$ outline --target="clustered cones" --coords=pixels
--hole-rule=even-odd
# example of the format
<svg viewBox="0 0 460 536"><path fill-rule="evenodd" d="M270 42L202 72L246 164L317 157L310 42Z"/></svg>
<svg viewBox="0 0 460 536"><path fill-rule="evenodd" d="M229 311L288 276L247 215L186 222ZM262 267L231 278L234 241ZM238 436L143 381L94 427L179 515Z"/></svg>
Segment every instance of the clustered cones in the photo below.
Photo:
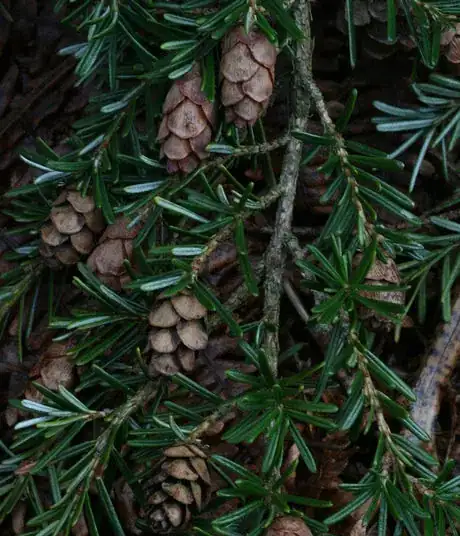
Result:
<svg viewBox="0 0 460 536"><path fill-rule="evenodd" d="M207 145L211 142L213 129L215 122L215 106L207 98L205 94L201 89L202 78L198 64L195 64L192 70L182 78L174 82L166 97L163 107L163 118L159 129L158 140L162 143L161 150L161 156L167 156L167 172L174 173L179 172L190 173L198 166L200 162L208 157L206 150Z"/></svg>
<svg viewBox="0 0 460 536"><path fill-rule="evenodd" d="M284 516L276 519L268 529L264 536L313 536L310 530L301 518L292 516Z"/></svg>
<svg viewBox="0 0 460 536"><path fill-rule="evenodd" d="M149 322L153 329L149 332L149 348L152 352L149 365L149 369L153 375L172 375L178 372L190 373L194 370L196 359L195 352L206 348L208 341L208 336L202 322L207 312L204 306L192 295L182 293L173 297L159 300L149 315Z"/></svg>
<svg viewBox="0 0 460 536"><path fill-rule="evenodd" d="M267 108L273 91L277 50L264 34L257 31L250 31L248 35L242 25L232 29L226 36L223 42L222 58L220 66L221 90L221 100L225 110L226 122L235 124L239 128L254 124ZM202 89L202 77L199 66L196 62L191 71L174 82L167 95L163 107L163 116L157 138L161 144L160 157L167 157L167 169L169 173L181 172L186 174L195 170L201 162L209 156L206 147L212 141L216 112L216 104L209 101Z"/></svg>
<svg viewBox="0 0 460 536"><path fill-rule="evenodd" d="M49 260L50 264L56 267L63 265L73 265L90 254L95 246L96 238L105 228L105 223L101 210L96 208L93 197L89 196L83 197L77 190L65 189L53 204L48 222L43 225L40 231L42 241L39 250L42 256Z"/></svg>
<svg viewBox="0 0 460 536"><path fill-rule="evenodd" d="M154 534L169 534L186 528L191 519L192 513L201 511L208 503L211 495L211 479L207 464L207 456L202 448L190 443L177 445L167 448L164 452L164 456L153 471L153 476L145 482L144 487L147 500L141 515L148 524Z"/></svg>
<svg viewBox="0 0 460 536"><path fill-rule="evenodd" d="M270 97L273 91L277 51L275 46L269 42L266 36L260 32L252 31L247 34L243 26L238 26L231 30L223 40L223 52L220 69L222 81L221 94L222 103L225 108L226 121L234 124L238 127L243 127L254 124L268 106Z"/></svg>

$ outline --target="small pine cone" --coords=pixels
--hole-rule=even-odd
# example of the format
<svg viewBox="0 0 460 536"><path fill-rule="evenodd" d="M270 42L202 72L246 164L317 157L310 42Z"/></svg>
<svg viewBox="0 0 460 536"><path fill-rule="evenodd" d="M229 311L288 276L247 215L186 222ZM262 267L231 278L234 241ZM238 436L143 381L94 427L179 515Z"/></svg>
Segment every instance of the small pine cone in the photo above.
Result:
<svg viewBox="0 0 460 536"><path fill-rule="evenodd" d="M95 246L96 237L105 229L105 223L101 211L95 207L94 197L89 196L83 197L77 190L64 190L54 203L50 213L50 220L43 225L40 231L42 241L39 248L40 253L49 263L53 267L58 267L64 265L74 265L92 252Z"/></svg>
<svg viewBox="0 0 460 536"><path fill-rule="evenodd" d="M207 145L211 142L215 123L215 105L209 101L201 88L202 79L198 64L195 64L192 70L180 79L175 81L167 94L163 107L163 117L158 134L157 139L161 144L160 157L167 156L167 169L169 173L182 172L186 174L191 172L197 168L201 161L207 158L209 154L206 150Z"/></svg>
<svg viewBox="0 0 460 536"><path fill-rule="evenodd" d="M401 280L398 268L393 259L388 258L386 264L377 258L365 277L364 284L376 286L392 284L397 285L401 285ZM374 329L382 329L389 330L394 325L389 319L363 306L360 309L360 315L362 319ZM362 291L360 294L364 297L374 300L397 304L404 305L405 301L405 293L401 291L381 291L383 292ZM359 254L354 258L354 265L357 266L361 261L363 255Z"/></svg>
<svg viewBox="0 0 460 536"><path fill-rule="evenodd" d="M108 225L95 248L88 259L87 264L102 282L116 291L120 291L124 282L129 280L124 265L124 261L131 259L133 248L133 240L136 236L137 232L137 228L128 228L129 222L126 218L118 218L113 224Z"/></svg>
<svg viewBox="0 0 460 536"><path fill-rule="evenodd" d="M313 536L310 530L301 518L292 516L284 516L276 519L268 529L265 534L265 536Z"/></svg>
<svg viewBox="0 0 460 536"><path fill-rule="evenodd" d="M225 115L227 123L234 123L237 127L242 128L248 125L253 125L267 108L273 91L277 52L276 48L263 33L252 31L247 35L243 26L239 26L232 29L225 37L223 43L223 53L220 66L220 75L222 80L221 97L222 103L226 110Z"/></svg>
<svg viewBox="0 0 460 536"><path fill-rule="evenodd" d="M148 523L153 533L165 535L185 530L190 521L193 514L202 510L210 500L212 483L207 463L207 456L203 449L193 444L179 444L168 448L164 452L164 456L153 469L155 475L146 481L143 486L147 500L141 513L141 517Z"/></svg>
<svg viewBox="0 0 460 536"><path fill-rule="evenodd" d="M149 336L149 349L153 351L149 366L152 375L162 375L169 376L179 372L189 373L194 370L196 361L195 352L206 348L208 341L208 337L201 320L206 317L207 312L203 305L192 295L183 293L160 301L153 309L149 316L149 322L152 327Z"/></svg>
<svg viewBox="0 0 460 536"><path fill-rule="evenodd" d="M446 31L442 34L441 41L441 45L443 54L450 63L455 64L460 64L460 22L455 27Z"/></svg>
<svg viewBox="0 0 460 536"><path fill-rule="evenodd" d="M388 14L387 5L387 0L353 0L353 22L356 27L361 28L365 28L365 33L362 45L364 52L369 56L375 59L384 59L393 55L398 51L400 44L403 48L410 49L415 48L415 44L409 34L410 34L404 17L397 17L397 30L396 42L392 43L388 42L387 29ZM339 30L344 33L348 33L346 13L343 6L337 13L336 25Z"/></svg>

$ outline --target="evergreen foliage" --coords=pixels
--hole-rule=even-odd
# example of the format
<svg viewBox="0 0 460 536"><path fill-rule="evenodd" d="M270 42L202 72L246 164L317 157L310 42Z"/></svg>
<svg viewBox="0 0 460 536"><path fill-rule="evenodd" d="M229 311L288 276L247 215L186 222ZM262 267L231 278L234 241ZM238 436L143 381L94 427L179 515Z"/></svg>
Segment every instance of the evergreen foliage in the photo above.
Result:
<svg viewBox="0 0 460 536"><path fill-rule="evenodd" d="M200 63L203 91L211 101L220 99L218 71L221 40L236 24L258 29L296 65L305 42L310 43L308 2L224 0L187 0L179 3L144 0L58 0L56 10L67 8L64 23L77 26L82 42L60 51L75 58L78 84L90 83L96 88L85 116L76 122L68 153L60 157L40 139L34 152L23 152L22 160L38 171L34 183L8 191L8 210L18 224L9 235L30 233L30 241L7 254L18 267L0 277L0 332L4 331L14 311L20 310L20 338L30 333L36 311L25 309L25 299L47 295L50 325L59 341L72 341L72 362L84 368L77 388L52 390L35 383L43 401L14 400L10 403L28 413L11 445L0 444L3 459L0 468L0 520L6 518L22 499L29 505L25 536L66 536L84 512L91 536L106 534L129 534L114 505L112 488L119 477L129 483L138 506L147 504L145 481L166 447L205 441L205 430L232 412L235 416L221 438L232 445L263 443L262 466L255 472L227 456L212 454L207 463L226 483L206 507L212 512L236 497L238 507L217 517L194 516L188 534L260 536L279 514L301 516L314 534L320 535L365 504L364 524L377 523L377 534L441 536L458 533L460 520L460 476L452 477L453 462L443 465L423 447L431 437L412 420L408 408L415 396L411 388L373 351L373 329L363 316L363 309L398 332L415 302L421 322L426 317L426 290L428 273L441 265L440 298L445 319L450 319L450 292L460 272L460 225L436 214L424 219L413 214L414 202L382 177L403 167L396 158L417 142L423 142L410 184L413 190L426 149L440 146L448 176L446 157L460 138L460 81L433 73L429 83L413 84L420 106L411 109L380 102L374 105L384 115L374 119L379 132L409 132L410 136L393 155L347 139L347 126L358 96L354 90L335 125L308 70L308 87L296 80L293 87L315 106L325 128L321 136L298 126L296 112L284 135L267 142L262 118L244 135L222 120L209 150L211 156L190 175L167 175L156 141L164 97L172 83ZM273 172L271 153L280 149L303 153L294 173L322 149L328 157L319 170L332 179L321 202L336 201L319 238L304 251L290 232L281 243L317 299L307 325L328 330L330 338L323 363L291 375L278 376L278 365L299 350L285 347L276 353L269 341L279 333L266 314L251 323L242 323L234 313L248 297L271 294L266 272L250 264L246 221L284 199L289 188ZM181 372L171 377L152 376L145 352L149 331L148 316L158 296L169 297L190 291L209 311L208 331L222 324L235 339L254 373L226 370L226 381L246 387L230 397L212 391ZM133 242L134 256L123 265L131 280L118 292L102 282L84 263L55 273L39 254L39 230L61 190L70 186L93 196L108 225L127 216L130 229L140 228ZM288 493L284 484L301 463L313 474L318 464L299 427L348 432L355 440L362 434L375 434L378 444L368 473L359 481L343 485L355 498L340 510L328 514L329 502ZM459 18L460 8L456 0L403 0L400 5L418 47L420 60L432 70L438 64L440 33ZM203 274L209 257L225 239L235 242L245 285L234 300L224 301ZM346 369L352 380L342 407L323 401L339 369ZM375 286L367 276L376 262L386 263L396 258L401 279ZM266 179L262 185L240 179L239 163L256 161L263 166ZM66 311L61 310L62 283L70 278L85 297ZM351 0L347 0L351 64L357 62ZM295 443L301 455L298 461L285 468L285 442ZM388 35L391 42L396 28L396 1L388 0ZM401 219L401 227L389 229L378 215L384 210ZM319 520L305 514L305 507L322 510ZM386 297L396 294L408 297L396 303ZM149 534L149 525L140 518L138 526ZM38 491L48 489L46 505Z"/></svg>

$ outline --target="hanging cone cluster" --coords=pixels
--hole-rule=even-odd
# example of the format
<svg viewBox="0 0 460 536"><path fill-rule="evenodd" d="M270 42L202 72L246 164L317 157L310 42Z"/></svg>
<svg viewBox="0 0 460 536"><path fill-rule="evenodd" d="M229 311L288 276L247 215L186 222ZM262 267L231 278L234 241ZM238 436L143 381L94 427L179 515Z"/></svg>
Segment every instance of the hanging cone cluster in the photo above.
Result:
<svg viewBox="0 0 460 536"><path fill-rule="evenodd" d="M195 352L206 348L208 341L208 336L203 326L202 319L206 317L207 312L205 308L193 295L182 293L170 298L159 300L149 315L149 322L153 329L149 332L149 349L152 353L149 365L150 372L154 375L172 375L178 372L190 373L194 370L196 361Z"/></svg>
<svg viewBox="0 0 460 536"><path fill-rule="evenodd" d="M377 289L379 285L386 285L390 284L401 285L401 280L398 268L393 259L388 258L386 264L377 258L366 275L364 282L367 285L374 285ZM404 305L405 301L405 293L401 291L385 291L379 292L376 290L375 292L369 291L364 291L360 292L361 296L371 299L395 304ZM363 306L360 309L360 316L365 321L374 329L383 328L391 328L394 324L387 318ZM361 262L362 255L360 254L355 257L354 262L356 266Z"/></svg>
<svg viewBox="0 0 460 536"><path fill-rule="evenodd" d="M455 27L444 32L441 37L441 45L443 54L450 63L455 64L460 64L460 22Z"/></svg>
<svg viewBox="0 0 460 536"><path fill-rule="evenodd" d="M172 534L185 529L191 520L192 513L199 512L209 501L211 494L211 479L207 464L207 455L201 448L193 444L181 444L167 448L164 452L164 457L154 469L155 475L144 483L144 489L147 500L140 516L149 524L153 534Z"/></svg>
<svg viewBox="0 0 460 536"><path fill-rule="evenodd" d="M284 516L276 519L268 529L264 536L313 536L310 530L301 518L292 516Z"/></svg>
<svg viewBox="0 0 460 536"><path fill-rule="evenodd" d="M397 17L397 31L396 42L392 43L388 41L388 27L387 29L388 15L387 0L353 0L353 22L356 27L365 29L365 34L362 46L365 53L369 56L376 59L384 59L393 55L398 49L398 44L409 49L414 48L415 44L409 36L409 32L406 26L404 17ZM344 7L337 12L336 26L344 34L348 33L346 13Z"/></svg>
<svg viewBox="0 0 460 536"><path fill-rule="evenodd" d="M267 108L273 91L277 52L276 48L267 38L264 34L252 30L248 35L242 25L232 29L225 37L223 43L223 53L220 68L220 75L222 80L221 95L222 104L225 108L225 115L227 123L233 123L240 128L254 124Z"/></svg>
<svg viewBox="0 0 460 536"><path fill-rule="evenodd" d="M118 291L121 290L123 283L127 282L129 279L124 266L124 261L131 259L133 248L133 240L136 236L138 228L129 228L129 222L127 218L119 218L112 224L108 225L94 250L88 259L87 264L102 282L113 289Z"/></svg>
<svg viewBox="0 0 460 536"><path fill-rule="evenodd" d="M51 266L56 267L63 265L74 265L92 252L95 246L97 236L104 230L106 224L100 209L96 208L94 199L90 196L83 197L77 190L64 190L54 202L50 214L49 221L43 225L40 231L41 237L41 243L39 248L40 254L48 260Z"/></svg>
<svg viewBox="0 0 460 536"><path fill-rule="evenodd" d="M195 64L192 70L180 79L175 81L168 93L163 106L163 118L159 130L157 138L161 143L161 157L166 156L167 160L167 169L169 173L183 172L190 173L205 159L209 156L206 150L207 145L211 142L215 120L215 106L207 98L205 94L201 89L202 79L198 64Z"/></svg>

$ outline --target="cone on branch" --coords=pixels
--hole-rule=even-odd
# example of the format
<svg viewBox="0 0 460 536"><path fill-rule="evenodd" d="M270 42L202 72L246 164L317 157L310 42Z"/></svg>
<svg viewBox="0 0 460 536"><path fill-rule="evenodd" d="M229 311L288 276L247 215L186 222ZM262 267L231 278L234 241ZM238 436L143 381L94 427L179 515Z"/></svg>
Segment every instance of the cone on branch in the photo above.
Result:
<svg viewBox="0 0 460 536"><path fill-rule="evenodd" d="M290 516L283 516L277 518L267 530L264 536L313 536L310 530L302 519L298 517Z"/></svg>
<svg viewBox="0 0 460 536"><path fill-rule="evenodd" d="M124 264L124 260L130 260L133 252L133 240L137 234L138 228L129 228L129 219L120 217L113 224L109 224L88 259L87 264L102 282L116 291L120 291L124 283L129 280Z"/></svg>
<svg viewBox="0 0 460 536"><path fill-rule="evenodd" d="M96 244L96 239L104 229L106 225L100 209L96 208L94 199L90 196L83 197L77 190L65 189L54 202L50 214L49 221L44 224L40 230L41 242L39 249L40 253L52 267L59 267L63 265L74 265L84 258L91 254Z"/></svg>
<svg viewBox="0 0 460 536"><path fill-rule="evenodd" d="M257 31L252 31L247 34L243 26L236 26L224 37L220 70L220 76L222 81L221 92L222 103L225 108L225 115L227 123L234 123L239 129L254 124L267 108L273 91L277 50L264 34Z"/></svg>
<svg viewBox="0 0 460 536"><path fill-rule="evenodd" d="M371 285L376 287L376 291L360 291L361 295L366 298L400 305L404 305L405 301L405 292L401 291L377 291L379 285L386 285L390 284L401 285L401 278L396 264L393 259L389 258L384 262L376 258L373 264L365 277L364 284ZM394 324L390 319L362 305L359 312L362 319L374 329L390 329ZM358 254L354 260L354 266L359 265L362 259L362 255Z"/></svg>
<svg viewBox="0 0 460 536"><path fill-rule="evenodd" d="M196 352L206 348L208 341L208 336L202 321L206 316L207 310L192 294L182 293L170 298L160 299L149 314L149 323L152 328L149 334L149 343L148 348L151 353L149 365L149 370L153 376L162 375L169 376L179 372L188 373L194 371L196 360Z"/></svg>
<svg viewBox="0 0 460 536"><path fill-rule="evenodd" d="M210 154L205 149L212 140L215 123L215 104L210 101L201 89L202 78L198 64L194 64L192 70L181 78L175 81L167 94L163 107L163 117L158 134L157 139L161 144L160 157L167 157L167 169L169 173L181 172L186 174L191 172L197 168L201 161L207 158Z"/></svg>
<svg viewBox="0 0 460 536"><path fill-rule="evenodd" d="M149 525L154 534L173 534L186 529L194 513L200 512L209 502L211 494L211 479L207 462L207 455L201 446L185 443L166 448L164 452L164 456L153 469L153 476L146 481L143 486L147 500L141 512L141 516Z"/></svg>

